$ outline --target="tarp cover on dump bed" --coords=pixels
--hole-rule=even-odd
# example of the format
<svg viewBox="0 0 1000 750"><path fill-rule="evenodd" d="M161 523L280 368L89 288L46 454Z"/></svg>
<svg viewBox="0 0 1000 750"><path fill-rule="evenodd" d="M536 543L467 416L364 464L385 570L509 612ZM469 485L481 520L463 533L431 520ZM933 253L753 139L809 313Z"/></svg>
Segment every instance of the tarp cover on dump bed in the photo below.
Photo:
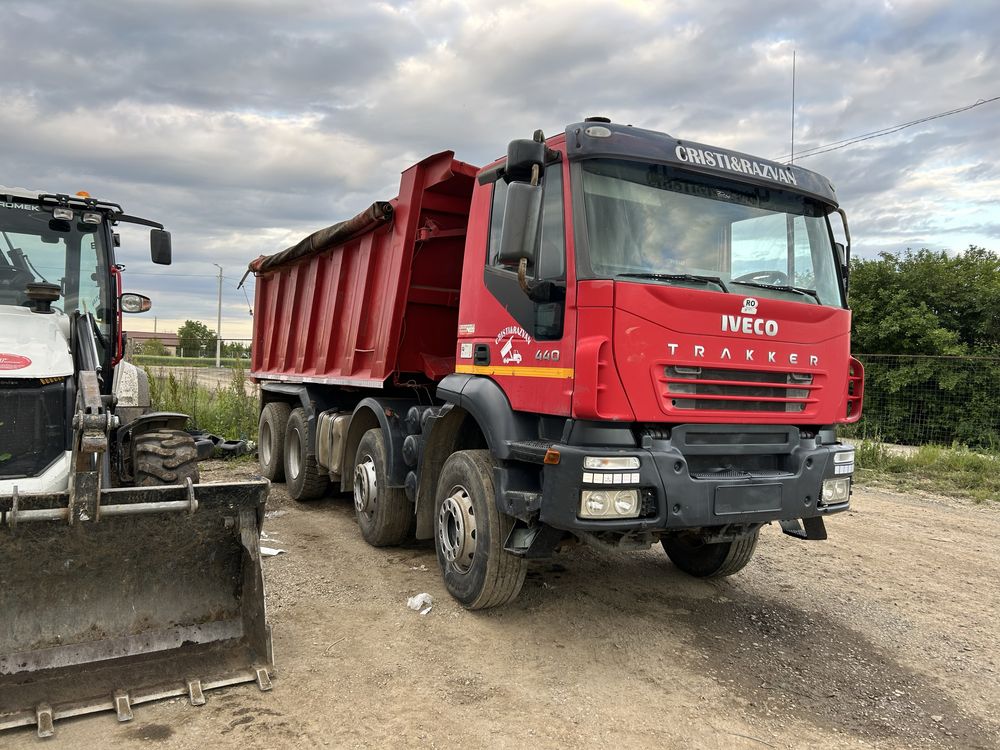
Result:
<svg viewBox="0 0 1000 750"><path fill-rule="evenodd" d="M392 220L393 208L389 202L379 201L372 204L368 209L354 217L314 232L296 244L277 253L267 256L262 255L249 263L249 270L255 273L262 273L294 262L329 249L356 237Z"/></svg>

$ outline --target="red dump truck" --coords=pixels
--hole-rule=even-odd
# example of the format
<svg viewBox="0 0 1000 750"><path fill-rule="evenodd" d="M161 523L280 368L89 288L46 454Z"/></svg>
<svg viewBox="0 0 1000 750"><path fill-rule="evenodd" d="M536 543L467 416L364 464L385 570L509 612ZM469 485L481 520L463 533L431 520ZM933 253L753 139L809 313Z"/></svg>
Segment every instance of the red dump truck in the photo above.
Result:
<svg viewBox="0 0 1000 750"><path fill-rule="evenodd" d="M530 559L545 558L573 539L603 548L645 549L658 541L676 567L698 577L731 575L751 560L761 526L775 521L794 538L825 539L824 517L849 508L854 449L837 441L836 426L860 418L864 372L849 350L850 314L846 302L849 250L848 226L828 180L808 170L593 117L554 136L511 141L505 158L481 169L455 159L450 150L428 157L403 172L398 196L249 265L256 279L252 375L261 386L259 454L262 471L300 500L351 490L361 534L376 547L433 537L447 590L472 610L506 603L518 595ZM834 224L841 225L846 244L835 243Z"/></svg>

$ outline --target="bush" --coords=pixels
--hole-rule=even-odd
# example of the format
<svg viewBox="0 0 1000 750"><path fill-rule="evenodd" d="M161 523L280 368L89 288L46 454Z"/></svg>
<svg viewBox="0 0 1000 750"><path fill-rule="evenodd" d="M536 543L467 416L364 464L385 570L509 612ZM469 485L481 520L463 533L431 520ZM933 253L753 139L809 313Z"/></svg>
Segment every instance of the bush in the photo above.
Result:
<svg viewBox="0 0 1000 750"><path fill-rule="evenodd" d="M922 446L911 452L902 452L880 443L866 440L856 445L857 481L864 483L885 483L901 490L920 490L969 497L979 500L1000 500L1000 456L974 452L962 446Z"/></svg>
<svg viewBox="0 0 1000 750"><path fill-rule="evenodd" d="M149 378L152 404L155 410L170 411L187 414L190 418L189 426L229 439L256 440L259 408L259 397L255 394L247 394L247 380L245 371L238 367L234 369L229 384L211 389L198 384L192 372L169 372L154 374L147 366L146 371Z"/></svg>

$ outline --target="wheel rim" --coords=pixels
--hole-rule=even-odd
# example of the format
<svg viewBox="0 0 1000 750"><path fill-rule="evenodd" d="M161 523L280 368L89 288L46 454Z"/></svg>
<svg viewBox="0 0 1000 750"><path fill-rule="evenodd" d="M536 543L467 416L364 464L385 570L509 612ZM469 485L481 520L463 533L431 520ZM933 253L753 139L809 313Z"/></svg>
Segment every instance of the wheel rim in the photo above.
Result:
<svg viewBox="0 0 1000 750"><path fill-rule="evenodd" d="M374 512L377 496L377 483L374 460L371 456L366 455L356 466L354 478L354 501L356 510L360 513L368 515Z"/></svg>
<svg viewBox="0 0 1000 750"><path fill-rule="evenodd" d="M289 431L286 441L285 448L288 478L294 480L300 475L302 461L300 437L298 431L293 429Z"/></svg>
<svg viewBox="0 0 1000 750"><path fill-rule="evenodd" d="M477 550L477 526L471 497L464 487L456 485L442 503L438 518L438 535L442 551L447 561L459 572L466 573L470 569Z"/></svg>
<svg viewBox="0 0 1000 750"><path fill-rule="evenodd" d="M261 426L261 431L259 448L261 460L266 465L270 465L272 453L271 447L272 433L270 424L265 421Z"/></svg>

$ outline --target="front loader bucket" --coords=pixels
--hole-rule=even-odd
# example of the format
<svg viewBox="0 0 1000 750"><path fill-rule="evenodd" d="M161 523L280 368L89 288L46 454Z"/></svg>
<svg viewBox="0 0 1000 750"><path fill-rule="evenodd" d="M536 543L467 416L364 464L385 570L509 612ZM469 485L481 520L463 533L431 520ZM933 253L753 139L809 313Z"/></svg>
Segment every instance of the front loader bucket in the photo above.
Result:
<svg viewBox="0 0 1000 750"><path fill-rule="evenodd" d="M203 690L252 681L269 690L272 662L270 629L266 619L259 539L268 485L267 481L101 490L96 515L70 506L68 493L0 497L0 730L35 724L41 737L52 733L54 720L96 711L115 710L120 722L130 719L133 705L170 696L187 695L193 704L204 703Z"/></svg>

